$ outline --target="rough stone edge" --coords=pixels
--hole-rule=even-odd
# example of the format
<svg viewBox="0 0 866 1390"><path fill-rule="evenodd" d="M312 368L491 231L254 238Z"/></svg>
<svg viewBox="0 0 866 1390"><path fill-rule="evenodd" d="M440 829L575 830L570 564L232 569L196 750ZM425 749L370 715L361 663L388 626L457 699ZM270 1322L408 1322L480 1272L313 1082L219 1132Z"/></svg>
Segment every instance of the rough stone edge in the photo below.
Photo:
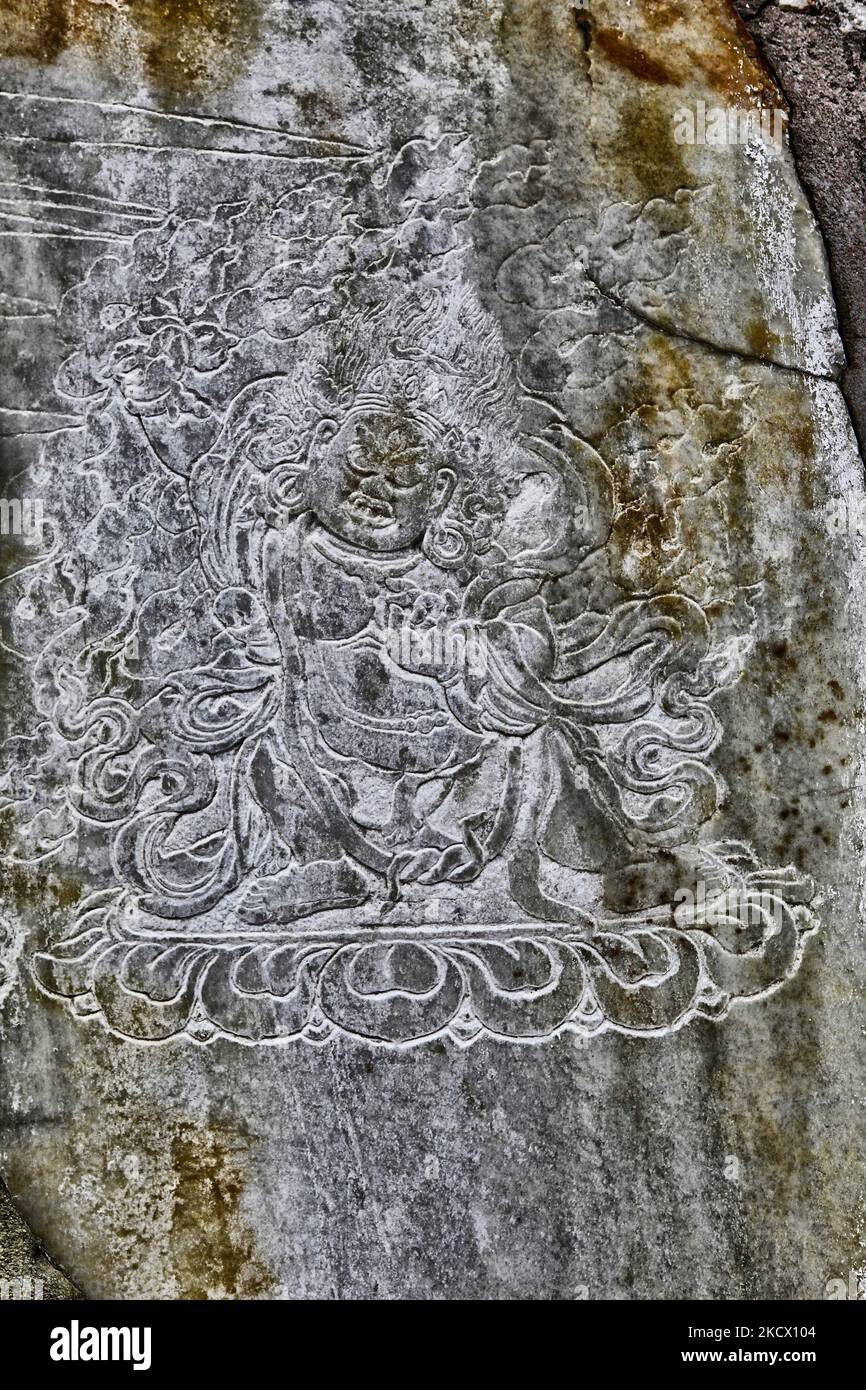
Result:
<svg viewBox="0 0 866 1390"><path fill-rule="evenodd" d="M866 225L866 31L846 26L838 0L731 0L788 105L790 148L803 192L809 202L827 251L831 284L847 361L840 383L863 457L866 458L866 295L862 289L866 276L866 239L855 230Z"/></svg>
<svg viewBox="0 0 866 1390"><path fill-rule="evenodd" d="M843 276L839 269L841 248L837 225L815 190L828 191L823 177L827 166L823 160L812 157L802 142L801 127L804 99L820 111L826 111L827 93L799 83L800 71L794 68L794 81L790 70L778 60L777 46L784 50L786 23L819 25L822 32L839 29L838 18L831 13L782 9L772 0L731 0L755 40L764 61L777 82L789 106L791 147L800 181L827 247L833 291L848 361L841 385L863 453L866 445L866 338L860 351L856 333L857 307L847 287L866 276L866 255ZM0 1280L41 1280L46 1300L81 1299L84 1295L42 1247L18 1211L5 1185L0 1179ZM829 91L839 79L836 52L825 49L824 68ZM866 34L846 34L846 40L859 45L866 66ZM853 149L866 163L866 149L853 139ZM866 199L862 212L866 222ZM866 320L866 303L861 308Z"/></svg>
<svg viewBox="0 0 866 1390"><path fill-rule="evenodd" d="M82 1299L83 1295L62 1269L44 1249L18 1211L5 1185L0 1179L0 1285L3 1295L0 1301L4 1306L7 1298L22 1299L39 1298L50 1301Z"/></svg>

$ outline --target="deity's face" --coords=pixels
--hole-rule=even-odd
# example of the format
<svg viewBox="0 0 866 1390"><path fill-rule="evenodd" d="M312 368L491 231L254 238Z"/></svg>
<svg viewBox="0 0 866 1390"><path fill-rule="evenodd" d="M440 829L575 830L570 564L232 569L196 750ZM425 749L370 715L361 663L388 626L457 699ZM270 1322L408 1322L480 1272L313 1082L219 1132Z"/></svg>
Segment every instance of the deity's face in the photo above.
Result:
<svg viewBox="0 0 866 1390"><path fill-rule="evenodd" d="M319 441L308 484L308 505L321 524L340 539L372 552L388 552L414 545L423 535L431 520L445 507L455 484L455 474L443 464L435 443L415 419L405 413L370 413L354 416L327 439Z"/></svg>

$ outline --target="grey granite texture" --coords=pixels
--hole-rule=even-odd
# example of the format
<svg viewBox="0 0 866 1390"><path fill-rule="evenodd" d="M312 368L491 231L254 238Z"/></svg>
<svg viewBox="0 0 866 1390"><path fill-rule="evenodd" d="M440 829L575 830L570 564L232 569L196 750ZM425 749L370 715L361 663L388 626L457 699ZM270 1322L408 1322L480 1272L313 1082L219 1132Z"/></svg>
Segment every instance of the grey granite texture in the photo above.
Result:
<svg viewBox="0 0 866 1390"><path fill-rule="evenodd" d="M2 1299L16 1302L36 1299L67 1300L81 1297L74 1286L40 1246L11 1200L5 1186L0 1185L0 1293Z"/></svg>
<svg viewBox="0 0 866 1390"><path fill-rule="evenodd" d="M3 4L0 396L6 517L0 593L2 890L0 1169L20 1214L86 1296L183 1298L821 1298L866 1265L863 1156L866 1005L863 915L864 488L861 461L842 386L857 413L857 337L846 369L824 243L789 148L769 132L703 140L706 112L782 108L786 100L729 0L474 0L132 4ZM770 52L769 8L750 20Z"/></svg>
<svg viewBox="0 0 866 1390"><path fill-rule="evenodd" d="M851 0L828 0L788 9L774 3L754 3L738 0L738 7L781 86L791 113L790 131L791 145L804 186L810 196L827 245L834 287L848 359L843 384L861 444L866 436L866 297L863 292L866 251L866 7Z"/></svg>

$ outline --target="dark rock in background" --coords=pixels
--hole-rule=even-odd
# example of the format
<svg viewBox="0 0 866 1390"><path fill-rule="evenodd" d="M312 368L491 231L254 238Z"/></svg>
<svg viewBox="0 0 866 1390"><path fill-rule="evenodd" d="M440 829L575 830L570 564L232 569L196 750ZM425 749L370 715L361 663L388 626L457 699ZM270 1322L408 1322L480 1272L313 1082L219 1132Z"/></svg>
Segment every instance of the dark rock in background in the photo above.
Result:
<svg viewBox="0 0 866 1390"><path fill-rule="evenodd" d="M861 444L866 436L866 298L863 291L866 250L866 8L847 0L815 0L798 8L751 0L737 0L737 6L781 87L791 112L790 134L791 146L803 184L811 199L827 246L848 361L843 384Z"/></svg>
<svg viewBox="0 0 866 1390"><path fill-rule="evenodd" d="M9 485L46 497L50 554L4 536L1 1168L19 1210L87 1297L815 1298L866 1262L862 1161L866 965L862 946L863 472L839 383L860 412L859 179L855 104L824 116L838 64L855 76L861 39L830 18L743 6L784 95L727 0L376 3L167 6L3 6L4 356L0 420ZM780 106L788 98L808 192L828 237L851 365L845 374L823 244L788 150L761 137L728 149L676 142L682 106ZM391 621L370 532L399 523L413 592L386 652L375 633ZM490 644L470 676L411 640L455 612ZM773 905L746 924L679 897L704 881ZM343 499L334 476L354 461L360 483ZM385 735L396 714L410 730L396 756ZM292 699L313 716L293 726Z"/></svg>

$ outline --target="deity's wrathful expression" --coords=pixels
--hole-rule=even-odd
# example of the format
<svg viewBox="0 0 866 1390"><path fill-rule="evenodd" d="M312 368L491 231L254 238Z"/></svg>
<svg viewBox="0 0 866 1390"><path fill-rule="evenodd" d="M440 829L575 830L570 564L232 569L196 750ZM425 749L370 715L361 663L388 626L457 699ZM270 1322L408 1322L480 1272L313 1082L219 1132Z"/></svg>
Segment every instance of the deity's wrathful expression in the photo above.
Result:
<svg viewBox="0 0 866 1390"><path fill-rule="evenodd" d="M320 442L309 480L309 506L322 525L340 539L370 551L390 552L415 544L447 502L456 480L452 471L443 465L440 451L431 435L409 413L371 412L352 416L328 439Z"/></svg>

